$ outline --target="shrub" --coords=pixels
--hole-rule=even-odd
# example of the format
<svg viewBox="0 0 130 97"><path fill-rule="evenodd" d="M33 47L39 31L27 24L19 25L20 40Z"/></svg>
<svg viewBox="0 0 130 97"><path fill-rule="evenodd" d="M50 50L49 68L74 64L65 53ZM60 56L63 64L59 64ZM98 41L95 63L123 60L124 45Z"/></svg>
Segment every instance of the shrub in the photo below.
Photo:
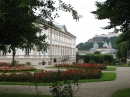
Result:
<svg viewBox="0 0 130 97"><path fill-rule="evenodd" d="M92 60L88 62L91 64L95 64L96 62Z"/></svg>
<svg viewBox="0 0 130 97"><path fill-rule="evenodd" d="M15 60L14 61L13 63L13 59L11 63L11 64L16 65L20 62Z"/></svg>
<svg viewBox="0 0 130 97"><path fill-rule="evenodd" d="M128 62L127 65L130 66L130 62Z"/></svg>
<svg viewBox="0 0 130 97"><path fill-rule="evenodd" d="M101 69L106 69L106 65L104 64L90 64L86 63L88 64L70 64L72 65L68 64L58 64L54 66L59 67L63 67L74 68L85 69L89 68L90 69L98 69L96 68Z"/></svg>
<svg viewBox="0 0 130 97"><path fill-rule="evenodd" d="M109 65L109 62L108 61L104 61L103 64L108 65Z"/></svg>
<svg viewBox="0 0 130 97"><path fill-rule="evenodd" d="M29 73L30 72L22 73L16 73L18 74L14 73L4 74L4 73L0 75L0 81L4 81L11 82L11 81L18 82L34 82L35 78L37 82L54 82L58 80L59 81L69 80L73 80L74 78L83 79L97 79L101 77L101 70L99 69L68 69L64 71L63 70L61 71L57 70L59 71L44 71L42 70L41 72ZM59 75L59 77L56 76Z"/></svg>
<svg viewBox="0 0 130 97"><path fill-rule="evenodd" d="M116 65L123 65L123 61L122 63L121 59L116 59L115 62Z"/></svg>
<svg viewBox="0 0 130 97"><path fill-rule="evenodd" d="M31 62L26 62L26 65L29 65L27 66L31 65Z"/></svg>

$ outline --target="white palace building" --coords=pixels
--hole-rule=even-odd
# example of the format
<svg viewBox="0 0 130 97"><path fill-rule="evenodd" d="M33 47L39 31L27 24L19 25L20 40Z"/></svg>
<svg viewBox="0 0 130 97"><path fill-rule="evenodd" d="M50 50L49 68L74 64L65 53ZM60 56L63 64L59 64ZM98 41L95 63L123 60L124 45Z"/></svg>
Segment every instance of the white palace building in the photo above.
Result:
<svg viewBox="0 0 130 97"><path fill-rule="evenodd" d="M56 59L56 63L58 64L67 63L71 64L71 63L76 61L76 36L75 36L68 32L66 27L67 26L63 25L54 24L54 25L50 27L46 30L44 29L42 30L42 34L46 34L47 38L46 37L46 42L48 42L49 46L49 47L46 52L39 52L35 50L33 50L29 51L29 52L25 50L19 49L16 50L15 60L18 61L20 62L18 63L23 63L23 64L27 62L31 62L32 65L40 65L44 59L44 62L46 62L45 66L46 65L54 65L54 59ZM11 62L12 60L12 53L8 53L6 54L1 51L0 54L0 62Z"/></svg>

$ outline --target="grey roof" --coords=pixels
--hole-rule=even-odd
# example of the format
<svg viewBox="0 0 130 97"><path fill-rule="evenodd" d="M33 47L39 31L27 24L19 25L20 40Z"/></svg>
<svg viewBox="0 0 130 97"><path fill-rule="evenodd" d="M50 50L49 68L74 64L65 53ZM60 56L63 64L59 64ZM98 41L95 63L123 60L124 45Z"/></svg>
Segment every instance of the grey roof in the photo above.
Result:
<svg viewBox="0 0 130 97"><path fill-rule="evenodd" d="M76 36L67 31L66 27L64 26L66 25L61 25L55 24L42 18L40 18L38 19L45 23L49 24L49 23L55 28L63 32L70 35L75 38L76 38ZM65 32L63 30L61 29L65 29Z"/></svg>

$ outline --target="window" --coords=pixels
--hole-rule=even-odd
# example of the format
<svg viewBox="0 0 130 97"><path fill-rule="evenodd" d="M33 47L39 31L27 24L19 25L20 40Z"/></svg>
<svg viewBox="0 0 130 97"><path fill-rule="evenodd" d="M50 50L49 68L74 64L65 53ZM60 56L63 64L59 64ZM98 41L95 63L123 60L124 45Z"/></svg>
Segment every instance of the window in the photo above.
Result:
<svg viewBox="0 0 130 97"><path fill-rule="evenodd" d="M25 55L29 55L30 51L27 47L25 50Z"/></svg>

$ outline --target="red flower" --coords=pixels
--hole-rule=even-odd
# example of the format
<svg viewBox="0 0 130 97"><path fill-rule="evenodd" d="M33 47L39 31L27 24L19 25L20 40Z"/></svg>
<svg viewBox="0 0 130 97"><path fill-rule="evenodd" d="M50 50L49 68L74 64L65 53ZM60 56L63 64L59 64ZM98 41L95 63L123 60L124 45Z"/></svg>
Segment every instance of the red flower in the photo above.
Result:
<svg viewBox="0 0 130 97"><path fill-rule="evenodd" d="M39 78L43 77L44 75L42 72L40 75L39 73Z"/></svg>

